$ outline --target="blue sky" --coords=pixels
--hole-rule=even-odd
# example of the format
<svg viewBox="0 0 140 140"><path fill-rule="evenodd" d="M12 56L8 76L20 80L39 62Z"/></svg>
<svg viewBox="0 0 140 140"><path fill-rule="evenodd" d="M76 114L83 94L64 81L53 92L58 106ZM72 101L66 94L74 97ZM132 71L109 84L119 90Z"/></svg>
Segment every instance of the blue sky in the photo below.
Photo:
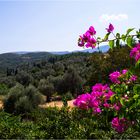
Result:
<svg viewBox="0 0 140 140"><path fill-rule="evenodd" d="M79 35L84 33L88 28L89 26L93 25L97 32L97 36L102 36L106 33L105 29L111 22L115 27L115 32L119 32L123 33L130 27L134 27L139 30L140 25L139 18L140 20L139 8L140 4L140 0L64 0L35 0L23 0L16 1L0 0L0 53L19 51L66 51L79 50L83 49L77 46L77 40Z"/></svg>

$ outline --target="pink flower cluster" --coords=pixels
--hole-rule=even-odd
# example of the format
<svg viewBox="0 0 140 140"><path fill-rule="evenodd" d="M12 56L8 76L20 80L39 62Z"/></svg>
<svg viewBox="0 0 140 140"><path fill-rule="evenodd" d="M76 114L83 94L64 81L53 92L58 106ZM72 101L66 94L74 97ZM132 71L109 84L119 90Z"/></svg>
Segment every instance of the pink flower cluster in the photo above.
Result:
<svg viewBox="0 0 140 140"><path fill-rule="evenodd" d="M107 102L114 93L111 90L107 85L103 85L99 83L95 85L92 88L91 94L87 93L85 94L79 95L75 101L74 100L74 105L82 109L87 109L91 108L93 109L93 113L98 114L96 113L100 113L102 112L102 108L109 108L111 105Z"/></svg>
<svg viewBox="0 0 140 140"><path fill-rule="evenodd" d="M130 53L130 57L135 59L136 61L137 62L140 58L140 43L138 43L138 45L137 43L133 49L132 49Z"/></svg>
<svg viewBox="0 0 140 140"><path fill-rule="evenodd" d="M116 131L119 133L123 133L128 127L129 121L127 119L123 118L119 119L120 118L116 117L114 119L113 117L112 123L111 121L112 126L115 130Z"/></svg>
<svg viewBox="0 0 140 140"><path fill-rule="evenodd" d="M84 33L82 37L81 35L78 41L78 46L83 47L81 46L86 46L87 48L90 47L95 48L96 44L96 40L93 36L97 33L96 32L93 26L91 26L90 25L89 30L87 30L85 34Z"/></svg>
<svg viewBox="0 0 140 140"><path fill-rule="evenodd" d="M115 116L112 120L111 124L114 129L119 133L123 133L130 125L134 125L135 123L135 121L131 121L125 118L120 118L115 115L120 115L120 113L124 113L125 112L125 109L123 108L129 109L129 105L126 103L129 103L130 99L128 92L125 90L121 92L123 93L118 95L113 92L108 85L104 85L100 83L93 85L91 93L89 93L83 94L78 96L73 103L76 106L82 109L89 110L87 109L92 109L94 115L95 114L102 114L107 112L105 111L113 111ZM82 35L80 35L78 42L78 46L83 47L90 48L88 47L95 48L97 43L98 45L104 41L107 41L109 36L112 33L116 39L117 37L113 34L114 28L114 26L110 23L108 27L107 29L106 27L107 33L105 39L101 40L101 38L95 38L96 32L93 26L89 26L91 27ZM110 74L109 77L111 81L115 84L118 84L118 85L113 86L113 89L117 87L118 88L119 88L119 84L124 84L132 86L137 79L137 77L136 75L132 75L127 69L125 69L121 71L116 71ZM137 61L136 62L140 60L140 43L137 43L132 49L130 53L130 57L135 59ZM125 89L129 90L128 88ZM118 91L116 90L115 90L116 92ZM112 96L113 94L114 96L114 97Z"/></svg>
<svg viewBox="0 0 140 140"><path fill-rule="evenodd" d="M116 84L120 84L121 83L120 79L123 78L126 80L124 82L128 83L133 82L135 82L137 80L137 76L136 75L132 75L128 78L127 79L127 75L126 75L128 71L129 70L124 69L124 70L121 71L123 72L116 71L110 74L109 77L112 82Z"/></svg>
<svg viewBox="0 0 140 140"><path fill-rule="evenodd" d="M91 99L91 94L87 93L85 94L79 95L73 103L76 107L77 106L82 109L89 109L90 107L89 106Z"/></svg>
<svg viewBox="0 0 140 140"><path fill-rule="evenodd" d="M82 47L86 46L87 48L92 47L90 48L95 48L96 47L97 39L96 41L94 34L95 36L96 32L93 26L90 26L88 30L82 35L81 34L78 40L78 46ZM107 32L109 33L113 32L114 28L114 26L110 23L108 28L106 28Z"/></svg>
<svg viewBox="0 0 140 140"><path fill-rule="evenodd" d="M119 78L121 75L122 74L118 71L116 71L114 72L109 75L110 79L113 83L118 83L119 84L120 83Z"/></svg>
<svg viewBox="0 0 140 140"><path fill-rule="evenodd" d="M108 28L106 28L107 32L109 33L113 32L114 28L114 26L110 23Z"/></svg>

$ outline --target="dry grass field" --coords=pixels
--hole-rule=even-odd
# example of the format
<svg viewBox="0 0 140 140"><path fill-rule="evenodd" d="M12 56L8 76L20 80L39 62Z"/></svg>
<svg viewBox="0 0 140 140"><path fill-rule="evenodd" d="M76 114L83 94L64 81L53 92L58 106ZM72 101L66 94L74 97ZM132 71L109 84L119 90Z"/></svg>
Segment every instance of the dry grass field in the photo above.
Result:
<svg viewBox="0 0 140 140"><path fill-rule="evenodd" d="M56 107L61 108L63 106L63 102L61 101L53 101L49 103L47 103L40 105L39 106L43 108L52 107ZM72 100L68 101L68 105L71 109L72 108L74 107L73 102L75 100ZM4 107L3 106L2 100L0 100L0 108Z"/></svg>
<svg viewBox="0 0 140 140"><path fill-rule="evenodd" d="M63 106L63 102L61 101L51 101L53 102L42 104L44 105L40 105L40 107L44 108L51 107L56 107L61 108ZM73 101L75 100L72 100L68 101L68 106L72 108L73 106L74 108Z"/></svg>

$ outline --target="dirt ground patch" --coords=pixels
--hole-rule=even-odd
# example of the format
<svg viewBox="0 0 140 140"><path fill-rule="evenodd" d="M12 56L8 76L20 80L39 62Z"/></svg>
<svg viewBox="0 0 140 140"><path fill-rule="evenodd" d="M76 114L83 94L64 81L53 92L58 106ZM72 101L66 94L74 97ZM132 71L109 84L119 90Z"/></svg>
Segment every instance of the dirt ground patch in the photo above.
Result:
<svg viewBox="0 0 140 140"><path fill-rule="evenodd" d="M44 108L51 107L57 107L61 108L63 106L63 102L61 101L53 101L53 102L42 104L44 105L40 105L40 107ZM68 101L68 106L72 108L73 106L74 108L73 101L75 100L72 100Z"/></svg>
<svg viewBox="0 0 140 140"><path fill-rule="evenodd" d="M63 106L63 102L61 101L53 101L53 102L42 104L44 105L38 105L43 108L52 107L56 107L61 108ZM68 105L71 109L72 108L74 107L73 102L75 100L72 100L68 101ZM0 108L4 107L3 106L3 102L1 100L0 102Z"/></svg>
<svg viewBox="0 0 140 140"><path fill-rule="evenodd" d="M1 100L0 102L0 108L4 107L3 106L3 104Z"/></svg>

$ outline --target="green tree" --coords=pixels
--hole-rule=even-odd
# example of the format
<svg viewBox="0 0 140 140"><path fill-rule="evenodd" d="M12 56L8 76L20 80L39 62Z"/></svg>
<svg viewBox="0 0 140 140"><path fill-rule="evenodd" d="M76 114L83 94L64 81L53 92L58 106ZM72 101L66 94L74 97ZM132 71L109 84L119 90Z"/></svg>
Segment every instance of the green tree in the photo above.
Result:
<svg viewBox="0 0 140 140"><path fill-rule="evenodd" d="M24 71L19 72L16 76L16 81L25 86L27 86L32 82L33 78L32 76Z"/></svg>
<svg viewBox="0 0 140 140"><path fill-rule="evenodd" d="M64 75L63 79L59 85L59 93L64 94L68 92L70 92L74 95L77 95L81 93L83 83L82 79L79 75L74 68L69 68L68 70Z"/></svg>
<svg viewBox="0 0 140 140"><path fill-rule="evenodd" d="M50 102L50 98L51 96L54 92L54 87L52 83L50 83L45 79L41 79L39 83L38 88L41 93L46 96L46 101L49 102Z"/></svg>
<svg viewBox="0 0 140 140"><path fill-rule="evenodd" d="M30 112L34 109L38 107L38 105L42 103L43 101L43 99L41 95L38 91L34 86L30 85L29 86L25 88L23 85L17 84L15 87L11 88L8 94L8 96L4 101L4 111L9 112L7 113L22 114L29 112Z"/></svg>

